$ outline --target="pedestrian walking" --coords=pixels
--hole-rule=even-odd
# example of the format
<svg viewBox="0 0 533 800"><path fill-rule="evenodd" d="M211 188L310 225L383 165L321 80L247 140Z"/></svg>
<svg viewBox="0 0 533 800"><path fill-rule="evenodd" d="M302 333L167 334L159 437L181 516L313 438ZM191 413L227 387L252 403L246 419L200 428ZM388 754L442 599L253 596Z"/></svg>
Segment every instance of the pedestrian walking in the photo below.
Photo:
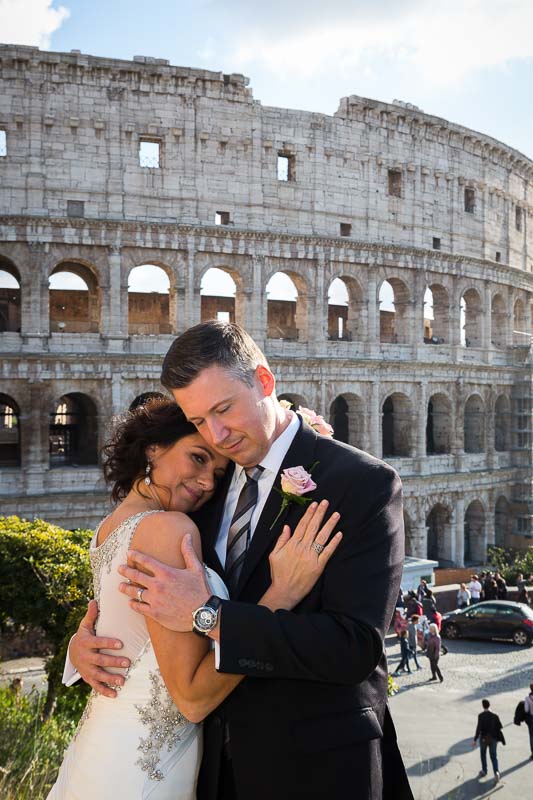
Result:
<svg viewBox="0 0 533 800"><path fill-rule="evenodd" d="M438 679L442 684L443 680L443 677L438 664L441 652L441 638L436 624L433 623L429 625L429 633L426 644L426 651L429 659L432 675L429 681L435 681Z"/></svg>
<svg viewBox="0 0 533 800"><path fill-rule="evenodd" d="M497 587L497 599L502 600L507 600L507 585L505 580L502 575L497 571L494 576L496 581Z"/></svg>
<svg viewBox="0 0 533 800"><path fill-rule="evenodd" d="M471 596L470 605L480 602L481 594L482 587L479 581L477 574L473 574L471 577L470 583L468 584L468 588L470 592Z"/></svg>
<svg viewBox="0 0 533 800"><path fill-rule="evenodd" d="M408 640L408 635L407 630L401 630L400 637L401 659L393 674L396 675L401 671L411 673L409 662L409 658L412 653Z"/></svg>
<svg viewBox="0 0 533 800"><path fill-rule="evenodd" d="M499 782L500 776L497 753L497 749L498 741L505 745L505 741L502 730L503 727L499 717L489 710L491 702L487 699L482 699L483 712L478 715L478 721L473 742L474 748L479 738L480 742L481 770L478 776L483 777L487 775L487 748L489 752L494 774L495 783Z"/></svg>
<svg viewBox="0 0 533 800"><path fill-rule="evenodd" d="M461 583L459 589L457 593L457 608L463 609L469 606L471 597L471 594L465 583Z"/></svg>
<svg viewBox="0 0 533 800"><path fill-rule="evenodd" d="M419 663L417 657L418 631L419 614L413 614L408 622L407 633L408 642L412 657L418 671L423 668Z"/></svg>
<svg viewBox="0 0 533 800"><path fill-rule="evenodd" d="M530 686L530 692L524 700L524 721L528 728L531 755L530 753L530 760L533 760L533 682Z"/></svg>

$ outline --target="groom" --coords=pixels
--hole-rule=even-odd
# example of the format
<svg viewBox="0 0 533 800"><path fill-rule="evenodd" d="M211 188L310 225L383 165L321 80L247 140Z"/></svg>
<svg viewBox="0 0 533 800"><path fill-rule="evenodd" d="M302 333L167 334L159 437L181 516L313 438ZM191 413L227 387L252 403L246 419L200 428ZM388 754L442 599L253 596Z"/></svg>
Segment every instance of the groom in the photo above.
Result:
<svg viewBox="0 0 533 800"><path fill-rule="evenodd" d="M196 520L201 531L205 562L226 577L232 596L228 602L210 598L202 569L189 552L186 570L174 570L136 553L136 563L151 570L152 580L129 567L120 568L123 575L147 585L137 609L173 630L190 631L194 612L207 606L194 623L216 642L218 670L247 677L204 723L204 755L198 789L198 800L281 800L310 799L412 800L387 703L387 670L383 644L399 589L403 558L403 528L400 479L390 467L365 453L319 435L277 402L274 377L262 352L244 330L235 325L210 321L189 329L174 342L164 360L162 382L211 446L236 463L226 487ZM294 530L304 509L292 502L281 513L280 472L291 467L311 468L316 489L309 497L329 500L330 510L340 512L343 540L315 587L293 612L272 612L256 604L270 583L269 554L285 523ZM233 524L242 512L247 534L236 538ZM77 646L77 666L95 656ZM132 598L138 591L125 582L120 589ZM113 665L111 655L98 667ZM254 481L254 491L242 500Z"/></svg>

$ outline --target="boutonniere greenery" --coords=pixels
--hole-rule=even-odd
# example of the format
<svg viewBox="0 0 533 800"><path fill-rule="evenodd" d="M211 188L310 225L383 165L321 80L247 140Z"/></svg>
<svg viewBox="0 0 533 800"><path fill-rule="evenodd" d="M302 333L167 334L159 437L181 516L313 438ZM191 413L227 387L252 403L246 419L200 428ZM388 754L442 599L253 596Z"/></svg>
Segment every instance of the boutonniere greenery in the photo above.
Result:
<svg viewBox="0 0 533 800"><path fill-rule="evenodd" d="M282 503L279 512L270 528L272 529L284 511L292 502L303 506L311 502L311 498L303 496L313 491L318 487L311 477L311 473L320 462L316 461L311 465L308 472L303 466L288 468L282 471L281 476L281 489L274 488L282 497Z"/></svg>

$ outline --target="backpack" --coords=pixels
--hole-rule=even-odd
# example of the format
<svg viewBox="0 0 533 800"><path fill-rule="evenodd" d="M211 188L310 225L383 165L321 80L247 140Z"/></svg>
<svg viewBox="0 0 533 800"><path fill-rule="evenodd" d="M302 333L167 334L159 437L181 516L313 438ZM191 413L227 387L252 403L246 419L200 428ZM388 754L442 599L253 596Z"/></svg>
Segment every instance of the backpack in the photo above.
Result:
<svg viewBox="0 0 533 800"><path fill-rule="evenodd" d="M517 704L514 715L514 724L518 726L526 720L525 702L521 701Z"/></svg>

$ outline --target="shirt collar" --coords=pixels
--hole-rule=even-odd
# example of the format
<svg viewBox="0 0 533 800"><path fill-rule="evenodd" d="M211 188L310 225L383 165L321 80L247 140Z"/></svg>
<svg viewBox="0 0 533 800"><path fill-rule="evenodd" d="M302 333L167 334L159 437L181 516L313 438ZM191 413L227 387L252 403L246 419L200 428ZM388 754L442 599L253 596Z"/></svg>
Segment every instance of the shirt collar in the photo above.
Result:
<svg viewBox="0 0 533 800"><path fill-rule="evenodd" d="M289 424L282 432L272 444L269 450L258 466L263 467L265 473L267 472L277 474L300 426L300 419L294 412L290 411L291 419ZM240 465L236 464L235 469L235 482L240 481L244 468Z"/></svg>

